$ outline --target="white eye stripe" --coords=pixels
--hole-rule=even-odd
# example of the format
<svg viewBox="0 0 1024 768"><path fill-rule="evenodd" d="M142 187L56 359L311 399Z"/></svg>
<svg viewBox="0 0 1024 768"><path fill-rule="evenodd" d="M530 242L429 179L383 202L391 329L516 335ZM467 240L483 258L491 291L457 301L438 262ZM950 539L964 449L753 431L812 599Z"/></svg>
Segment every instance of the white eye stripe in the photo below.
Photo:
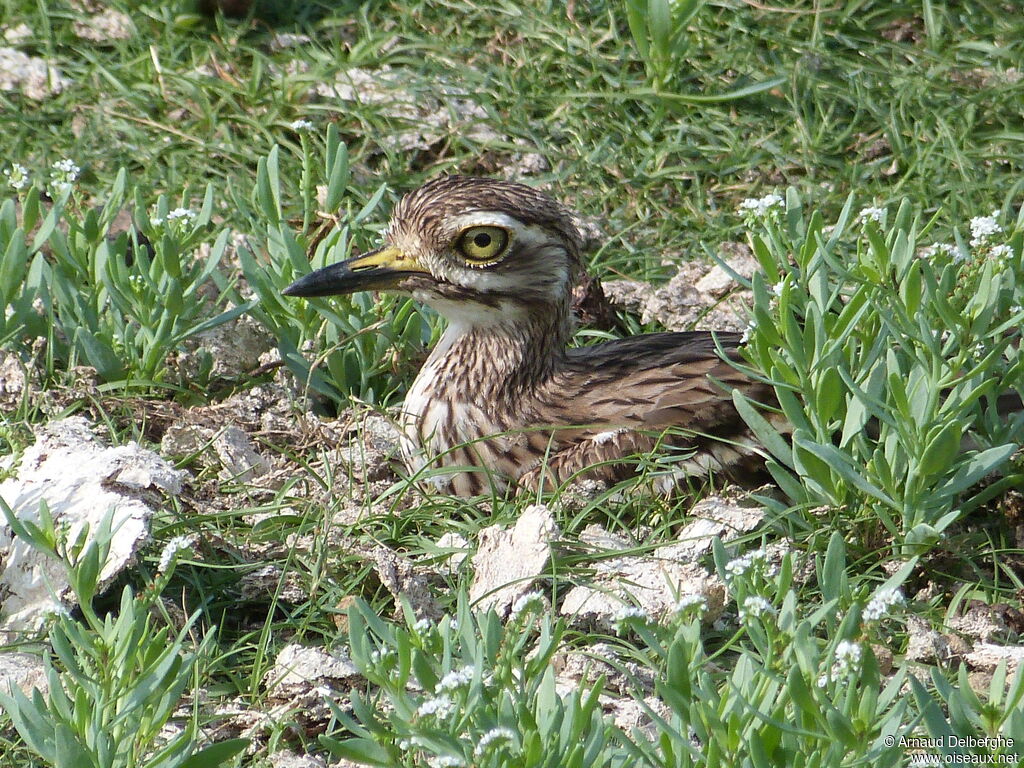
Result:
<svg viewBox="0 0 1024 768"><path fill-rule="evenodd" d="M477 226L494 226L514 233L518 233L526 229L522 222L507 214L497 211L475 211L451 217L446 223L453 232L461 232L469 228Z"/></svg>

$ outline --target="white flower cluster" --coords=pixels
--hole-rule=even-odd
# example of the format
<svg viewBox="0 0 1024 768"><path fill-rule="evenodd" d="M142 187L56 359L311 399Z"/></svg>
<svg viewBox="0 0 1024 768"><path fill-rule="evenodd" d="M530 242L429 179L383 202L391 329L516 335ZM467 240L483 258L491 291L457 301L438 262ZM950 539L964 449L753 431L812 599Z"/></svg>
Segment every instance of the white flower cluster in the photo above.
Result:
<svg viewBox="0 0 1024 768"><path fill-rule="evenodd" d="M496 727L484 733L481 737L480 737L474 750L474 756L480 757L492 743L502 740L511 741L515 739L515 734L510 728L504 727Z"/></svg>
<svg viewBox="0 0 1024 768"><path fill-rule="evenodd" d="M885 208L874 206L864 207L859 213L856 220L858 224L863 224L868 221L872 221L881 224L885 218L886 212Z"/></svg>
<svg viewBox="0 0 1024 768"><path fill-rule="evenodd" d="M532 591L524 594L515 600L511 607L509 619L513 619L526 610L534 606L543 606L544 595L538 591Z"/></svg>
<svg viewBox="0 0 1024 768"><path fill-rule="evenodd" d="M424 700L420 705L416 711L416 716L421 717L435 715L440 718L445 718L455 710L455 702L450 696L443 694Z"/></svg>
<svg viewBox="0 0 1024 768"><path fill-rule="evenodd" d="M726 573L733 577L741 576L745 573L755 564L763 564L768 556L766 552L763 548L749 552L726 563L725 568Z"/></svg>
<svg viewBox="0 0 1024 768"><path fill-rule="evenodd" d="M473 680L475 669L473 666L465 666L460 669L450 671L444 675L435 688L435 693L440 694L446 691L452 691L463 686L467 685Z"/></svg>
<svg viewBox="0 0 1024 768"><path fill-rule="evenodd" d="M740 343L745 345L750 339L751 335L755 328L755 324L753 320L750 320L745 327L741 336Z"/></svg>
<svg viewBox="0 0 1024 768"><path fill-rule="evenodd" d="M836 681L859 669L863 653L863 647L858 643L844 640L837 644L835 651L835 657L830 671L820 676L817 682L819 687L825 687L829 681Z"/></svg>
<svg viewBox="0 0 1024 768"><path fill-rule="evenodd" d="M151 224L155 227L160 227L167 223L175 221L190 222L196 218L197 214L192 210L182 207L178 207L168 212L166 218L155 216L150 219Z"/></svg>
<svg viewBox="0 0 1024 768"><path fill-rule="evenodd" d="M929 246L923 247L918 255L922 258L931 260L941 253L951 257L954 262L964 261L965 256L952 244L935 242Z"/></svg>
<svg viewBox="0 0 1024 768"><path fill-rule="evenodd" d="M999 211L995 209L990 216L981 216L972 218L969 224L972 236L970 243L972 247L978 247L986 244L992 236L1003 231L1001 226L997 222Z"/></svg>
<svg viewBox="0 0 1024 768"><path fill-rule="evenodd" d="M890 608L897 605L901 606L905 604L905 599L901 591L897 589L886 588L879 591L869 600L862 613L862 618L864 622L875 622L880 620L886 616Z"/></svg>
<svg viewBox="0 0 1024 768"><path fill-rule="evenodd" d="M182 207L178 207L170 211L167 216L167 220L171 221L179 219L184 219L190 221L195 219L196 215L194 211Z"/></svg>
<svg viewBox="0 0 1024 768"><path fill-rule="evenodd" d="M62 192L70 188L79 177L81 169L75 162L69 159L63 159L53 164L51 175L51 185L57 192Z"/></svg>
<svg viewBox="0 0 1024 768"><path fill-rule="evenodd" d="M429 768L459 768L466 763L459 757L451 755L442 755L430 758L426 761Z"/></svg>
<svg viewBox="0 0 1024 768"><path fill-rule="evenodd" d="M751 618L755 618L765 614L775 614L775 609L767 599L761 596L747 596L744 601L739 611L740 619L745 621Z"/></svg>
<svg viewBox="0 0 1024 768"><path fill-rule="evenodd" d="M310 121L303 119L298 119L292 122L291 122L289 126L291 130L298 132L307 132L313 130L313 125Z"/></svg>
<svg viewBox="0 0 1024 768"><path fill-rule="evenodd" d="M196 538L191 535L183 535L172 538L164 547L160 556L157 569L158 573L163 573L167 571L175 559L178 552L190 550Z"/></svg>
<svg viewBox="0 0 1024 768"><path fill-rule="evenodd" d="M430 631L433 627L433 623L427 618L421 618L415 622L412 627L413 632L419 634L423 634Z"/></svg>
<svg viewBox="0 0 1024 768"><path fill-rule="evenodd" d="M12 163L11 167L3 171L4 175L7 179L10 187L17 191L21 190L28 185L29 181L28 172L25 167L17 163Z"/></svg>
<svg viewBox="0 0 1024 768"><path fill-rule="evenodd" d="M784 201L782 197L776 194L769 194L759 198L747 198L741 201L738 207L739 212L745 214L750 215L756 218L763 218L767 216L776 208L781 207Z"/></svg>
<svg viewBox="0 0 1024 768"><path fill-rule="evenodd" d="M649 614L641 608L634 606L624 606L617 611L615 618L615 622L620 623L629 619L638 619L642 622L647 623L651 621Z"/></svg>
<svg viewBox="0 0 1024 768"><path fill-rule="evenodd" d="M691 608L696 608L699 613L704 613L707 609L707 601L704 596L697 594L688 594L680 597L675 606L675 612L681 613Z"/></svg>

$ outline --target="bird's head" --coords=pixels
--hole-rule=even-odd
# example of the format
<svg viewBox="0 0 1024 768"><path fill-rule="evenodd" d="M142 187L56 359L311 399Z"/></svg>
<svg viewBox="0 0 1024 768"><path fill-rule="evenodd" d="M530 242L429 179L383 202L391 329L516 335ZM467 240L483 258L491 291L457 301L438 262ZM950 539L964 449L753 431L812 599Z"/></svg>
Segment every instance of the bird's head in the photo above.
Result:
<svg viewBox="0 0 1024 768"><path fill-rule="evenodd" d="M520 183L463 176L437 178L405 196L396 206L385 234L384 247L308 274L284 290L288 296L311 297L352 293L365 290L392 290L410 294L455 321L477 318L472 325L506 312L536 310L539 305L567 306L572 287L581 268L581 238L566 209L544 194Z"/></svg>

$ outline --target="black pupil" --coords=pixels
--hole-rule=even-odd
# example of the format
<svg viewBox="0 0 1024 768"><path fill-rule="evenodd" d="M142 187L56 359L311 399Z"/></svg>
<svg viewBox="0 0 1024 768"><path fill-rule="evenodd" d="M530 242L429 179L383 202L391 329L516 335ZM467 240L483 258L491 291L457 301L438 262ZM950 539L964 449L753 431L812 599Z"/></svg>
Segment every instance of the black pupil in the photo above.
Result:
<svg viewBox="0 0 1024 768"><path fill-rule="evenodd" d="M480 248L485 248L491 244L492 239L490 235L486 233L479 233L474 236L473 241L476 246Z"/></svg>

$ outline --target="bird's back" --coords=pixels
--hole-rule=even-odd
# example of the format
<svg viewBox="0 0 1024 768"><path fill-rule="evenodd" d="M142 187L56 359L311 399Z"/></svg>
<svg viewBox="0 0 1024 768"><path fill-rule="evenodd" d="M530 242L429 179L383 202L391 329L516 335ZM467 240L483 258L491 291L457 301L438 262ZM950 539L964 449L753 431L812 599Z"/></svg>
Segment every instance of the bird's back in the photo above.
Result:
<svg viewBox="0 0 1024 768"><path fill-rule="evenodd" d="M545 469L529 467L518 479L521 485L535 486L546 472L548 479L562 482L584 468L599 464L587 474L612 481L630 475L635 463L629 459L663 444L684 449L676 469L679 477L702 479L717 471L734 477L761 461L755 457L756 444L732 404L732 390L738 388L754 400L771 401L770 388L743 375L727 358L737 359L740 334L696 331L692 332L650 334L569 350L564 366L536 392L525 416L538 425L547 424L555 427Z"/></svg>

